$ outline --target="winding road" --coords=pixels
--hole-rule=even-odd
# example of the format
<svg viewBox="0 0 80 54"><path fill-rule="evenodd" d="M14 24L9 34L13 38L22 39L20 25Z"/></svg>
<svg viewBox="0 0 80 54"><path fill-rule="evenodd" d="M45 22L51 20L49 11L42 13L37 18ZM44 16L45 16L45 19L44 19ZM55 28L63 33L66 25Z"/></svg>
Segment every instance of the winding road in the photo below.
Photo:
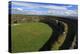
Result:
<svg viewBox="0 0 80 54"><path fill-rule="evenodd" d="M52 49L52 47L55 48L53 47L55 45L55 43L61 43L58 48L59 50L70 49L71 47L75 47L76 50L78 48L77 45L79 44L77 43L77 31L78 30L77 27L78 25L77 25L78 23L77 23L77 19L72 19L72 18L56 18L55 20L54 18L49 18L47 17L47 18L45 17L44 19L40 20L40 22L48 24L52 28L53 32L52 32L52 35L50 36L49 40L39 49L39 51L47 51ZM58 40L60 39L60 36L63 37L64 41L62 42ZM74 40L75 37L76 37L76 44ZM75 45L72 44L72 43L75 43ZM76 46L76 47L75 46Z"/></svg>

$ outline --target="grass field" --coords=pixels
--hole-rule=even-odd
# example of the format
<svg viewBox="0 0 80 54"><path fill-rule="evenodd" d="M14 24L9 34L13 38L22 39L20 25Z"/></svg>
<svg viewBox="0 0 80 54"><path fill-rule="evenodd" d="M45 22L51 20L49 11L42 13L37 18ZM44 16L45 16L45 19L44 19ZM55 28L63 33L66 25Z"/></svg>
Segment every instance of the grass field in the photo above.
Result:
<svg viewBox="0 0 80 54"><path fill-rule="evenodd" d="M35 22L31 23L23 23L16 25L12 24L11 26L11 30L12 36L11 34L12 38L12 52L24 52L27 51L25 52L30 51L38 51L45 43L49 38L50 37L52 33L52 29L46 24L38 22L33 23Z"/></svg>

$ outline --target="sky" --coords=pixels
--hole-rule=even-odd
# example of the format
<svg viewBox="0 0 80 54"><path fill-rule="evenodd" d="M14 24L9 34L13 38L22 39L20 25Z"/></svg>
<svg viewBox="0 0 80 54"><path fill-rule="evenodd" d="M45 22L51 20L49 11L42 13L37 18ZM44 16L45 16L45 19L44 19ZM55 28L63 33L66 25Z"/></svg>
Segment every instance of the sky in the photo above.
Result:
<svg viewBox="0 0 80 54"><path fill-rule="evenodd" d="M78 15L77 10L78 9L77 5L65 4L59 4L45 3L40 3L30 2L16 1L12 1L9 5L10 7L8 8L11 9L11 14L20 14L33 15L47 15L60 16L77 16ZM11 5L12 6L10 6L10 5Z"/></svg>

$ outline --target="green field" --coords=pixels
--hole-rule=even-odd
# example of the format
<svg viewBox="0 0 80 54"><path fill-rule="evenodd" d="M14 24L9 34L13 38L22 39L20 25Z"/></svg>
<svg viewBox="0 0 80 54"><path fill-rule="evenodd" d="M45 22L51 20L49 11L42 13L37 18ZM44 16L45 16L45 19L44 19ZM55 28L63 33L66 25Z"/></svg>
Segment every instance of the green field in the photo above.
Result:
<svg viewBox="0 0 80 54"><path fill-rule="evenodd" d="M41 24L40 20L41 20L49 18L53 18L54 20L58 19L56 20L60 19L54 16L37 16L33 15L35 16L31 15L26 15L15 14L11 15L11 33L12 43L11 41L12 48L11 46L12 50L10 50L14 53L15 52L24 52L39 51L45 44L46 43L48 42L48 39L49 41L52 35L52 32L55 32L50 26L49 28L49 25L42 22ZM65 23L61 21L62 25L63 23L64 28L64 32L59 35L57 40L52 44L51 49L52 50L59 50L59 48L63 43L66 37L67 32L68 28L68 27L67 23ZM53 33L55 34L57 33Z"/></svg>
<svg viewBox="0 0 80 54"><path fill-rule="evenodd" d="M12 36L11 34L12 38L12 52L24 52L27 51L25 52L30 51L38 51L45 43L49 38L50 37L52 33L52 29L46 24L38 22L34 22L30 23L21 23L16 25L14 24L11 25L11 30Z"/></svg>

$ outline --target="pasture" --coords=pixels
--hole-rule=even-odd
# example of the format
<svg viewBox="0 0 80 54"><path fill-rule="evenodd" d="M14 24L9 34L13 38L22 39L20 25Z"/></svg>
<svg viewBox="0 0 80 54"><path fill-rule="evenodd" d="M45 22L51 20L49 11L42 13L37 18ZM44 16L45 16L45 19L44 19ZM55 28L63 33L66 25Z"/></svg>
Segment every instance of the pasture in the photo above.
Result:
<svg viewBox="0 0 80 54"><path fill-rule="evenodd" d="M52 29L46 24L38 22L33 22L29 23L22 23L14 25L13 23L11 26L11 31L12 35L11 33L12 40L11 38L12 42L12 52L19 52L32 51L37 51L46 43L44 42L48 42L47 41L50 37L52 33Z"/></svg>

